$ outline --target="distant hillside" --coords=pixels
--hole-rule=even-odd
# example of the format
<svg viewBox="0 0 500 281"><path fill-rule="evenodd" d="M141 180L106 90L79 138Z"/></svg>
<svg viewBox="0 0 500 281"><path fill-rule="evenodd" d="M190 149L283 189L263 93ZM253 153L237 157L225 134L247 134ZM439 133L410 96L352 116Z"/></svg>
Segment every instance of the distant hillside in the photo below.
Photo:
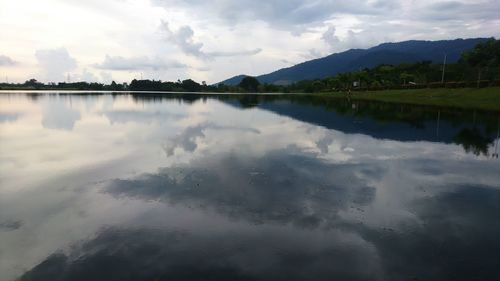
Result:
<svg viewBox="0 0 500 281"><path fill-rule="evenodd" d="M224 83L226 85L237 85L247 76L245 75L237 75L222 82L220 83ZM219 84L218 82L217 84Z"/></svg>
<svg viewBox="0 0 500 281"><path fill-rule="evenodd" d="M261 83L280 84L288 84L293 82L302 80L319 79L335 75L339 73L353 71L362 68L371 68L381 64L392 64L409 63L427 60L437 63L443 62L445 52L450 63L458 61L461 55L464 51L472 48L477 44L488 39L486 38L476 38L474 39L464 39L433 41L419 41L415 40L396 43L386 43L367 49L353 49L343 52L330 55L326 57L305 62L288 68L284 68L268 74L262 75L257 77ZM246 75L240 75L221 82L227 85L237 85Z"/></svg>

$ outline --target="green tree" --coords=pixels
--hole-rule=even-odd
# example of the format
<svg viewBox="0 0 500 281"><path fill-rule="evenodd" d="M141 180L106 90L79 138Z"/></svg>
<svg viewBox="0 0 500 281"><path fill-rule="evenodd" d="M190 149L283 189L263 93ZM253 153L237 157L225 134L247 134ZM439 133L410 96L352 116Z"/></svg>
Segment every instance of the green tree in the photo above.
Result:
<svg viewBox="0 0 500 281"><path fill-rule="evenodd" d="M253 91L253 92L257 91L258 87L259 87L260 83L255 77L247 76L245 78L244 77L240 83L239 82L239 87L240 87L246 91Z"/></svg>
<svg viewBox="0 0 500 281"><path fill-rule="evenodd" d="M480 84L481 76L482 72L489 67L498 67L500 64L500 40L491 39L477 45L472 49L463 53L461 59L471 66L477 68L478 77L477 80L477 88Z"/></svg>
<svg viewBox="0 0 500 281"><path fill-rule="evenodd" d="M403 85L406 85L407 83L412 81L413 79L413 75L409 74L405 72L404 72L400 74L400 78L403 82Z"/></svg>
<svg viewBox="0 0 500 281"><path fill-rule="evenodd" d="M201 90L201 86L200 84L196 82L191 79L186 79L188 80L183 80L181 83L182 88L186 91L192 92L196 92Z"/></svg>
<svg viewBox="0 0 500 281"><path fill-rule="evenodd" d="M36 89L40 89L43 85L43 83L39 82L35 79L29 79L31 80L27 80L24 84L25 86L32 87Z"/></svg>
<svg viewBox="0 0 500 281"><path fill-rule="evenodd" d="M319 92L324 89L325 85L320 81L318 80L314 80L312 84L312 88L313 92Z"/></svg>

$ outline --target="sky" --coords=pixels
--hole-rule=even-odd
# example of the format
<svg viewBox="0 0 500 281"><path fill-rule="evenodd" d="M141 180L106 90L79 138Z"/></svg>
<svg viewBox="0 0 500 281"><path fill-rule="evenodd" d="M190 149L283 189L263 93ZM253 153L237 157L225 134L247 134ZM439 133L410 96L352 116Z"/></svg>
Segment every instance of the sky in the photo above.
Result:
<svg viewBox="0 0 500 281"><path fill-rule="evenodd" d="M411 40L434 40L483 37L500 37L500 0L441 1L437 0L264 0L183 0L0 0L0 82L21 82L33 78L43 82L76 81L101 82L128 82L133 79L153 79L165 81L176 81L190 78L199 82L215 83L239 74L258 75L352 48L367 48L381 43Z"/></svg>

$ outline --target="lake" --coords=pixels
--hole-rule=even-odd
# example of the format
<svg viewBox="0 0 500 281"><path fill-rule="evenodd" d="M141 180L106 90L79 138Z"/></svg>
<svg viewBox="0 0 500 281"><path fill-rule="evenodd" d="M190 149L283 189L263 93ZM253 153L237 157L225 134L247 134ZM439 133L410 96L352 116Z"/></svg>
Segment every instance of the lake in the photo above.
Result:
<svg viewBox="0 0 500 281"><path fill-rule="evenodd" d="M500 174L499 146L500 112L417 106L291 95L241 95L66 93L4 93L0 93L0 280L365 280L498 280L500 273Z"/></svg>

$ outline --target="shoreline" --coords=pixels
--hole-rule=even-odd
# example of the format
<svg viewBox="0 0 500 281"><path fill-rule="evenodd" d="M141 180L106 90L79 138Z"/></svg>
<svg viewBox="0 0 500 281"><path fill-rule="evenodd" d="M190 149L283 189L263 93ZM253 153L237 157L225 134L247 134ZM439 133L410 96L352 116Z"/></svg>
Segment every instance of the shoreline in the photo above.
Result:
<svg viewBox="0 0 500 281"><path fill-rule="evenodd" d="M431 89L416 89L394 90L370 91L362 92L352 91L350 98L354 100L368 100L384 102L409 104L418 105L441 106L470 109L479 109L500 111L500 87L474 88L444 89L445 88ZM322 93L310 94L323 97L346 98L347 94L343 92L331 92L329 93Z"/></svg>
<svg viewBox="0 0 500 281"><path fill-rule="evenodd" d="M420 89L388 90L370 91L353 91L348 98L346 92L297 93L229 93L207 92L176 92L154 91L106 91L84 90L70 90L58 89L36 90L31 89L23 90L19 89L13 90L0 90L0 94L17 93L62 94L66 93L83 94L87 93L100 94L143 94L162 95L173 94L177 95L181 94L194 95L243 95L300 96L310 96L339 99L351 98L353 100L368 100L393 103L399 103L413 105L441 106L470 109L476 109L500 111L500 87L488 87L486 88L462 88L452 89L442 88L428 89L430 88Z"/></svg>

